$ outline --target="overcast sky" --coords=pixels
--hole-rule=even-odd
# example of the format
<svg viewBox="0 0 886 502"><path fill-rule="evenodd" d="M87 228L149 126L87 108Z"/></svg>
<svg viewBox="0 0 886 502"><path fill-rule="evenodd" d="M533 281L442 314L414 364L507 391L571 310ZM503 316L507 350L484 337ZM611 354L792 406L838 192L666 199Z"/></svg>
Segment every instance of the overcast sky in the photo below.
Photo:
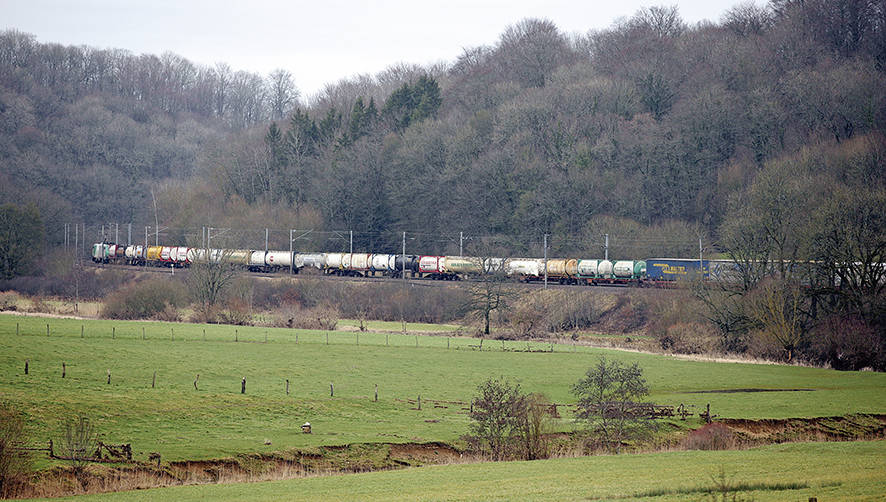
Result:
<svg viewBox="0 0 886 502"><path fill-rule="evenodd" d="M422 64L453 60L467 47L494 44L505 27L527 17L548 18L567 34L608 27L619 18L630 16L642 7L677 4L684 21L693 23L706 19L717 22L725 11L742 0L617 1L443 0L432 2L397 0L364 1L324 0L302 1L238 0L0 0L0 27L35 34L39 42L126 49L136 54L173 52L199 64L227 63L235 70L245 70L265 74L279 67L290 71L303 96L312 96L326 84L359 73L374 74L398 62Z"/></svg>

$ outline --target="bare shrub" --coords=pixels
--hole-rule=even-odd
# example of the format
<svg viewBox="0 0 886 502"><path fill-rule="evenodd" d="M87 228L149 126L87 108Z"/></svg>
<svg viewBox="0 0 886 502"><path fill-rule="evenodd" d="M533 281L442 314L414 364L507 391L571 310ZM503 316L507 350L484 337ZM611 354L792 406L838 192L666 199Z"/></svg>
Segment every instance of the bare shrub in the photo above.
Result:
<svg viewBox="0 0 886 502"><path fill-rule="evenodd" d="M225 307L218 311L218 322L222 324L239 325L244 326L253 324L252 312L247 303L240 298L234 297L227 301Z"/></svg>
<svg viewBox="0 0 886 502"><path fill-rule="evenodd" d="M668 326L664 334L658 334L657 338L661 347L666 350L670 350L676 353L687 354L710 354L716 352L718 348L718 338L709 325L697 321L693 322L681 322Z"/></svg>
<svg viewBox="0 0 886 502"><path fill-rule="evenodd" d="M113 295L105 303L102 313L102 317L114 319L147 319L155 316L164 311L169 307L176 308L185 304L187 296L184 287L180 281L172 279L152 279L128 287Z"/></svg>
<svg viewBox="0 0 886 502"><path fill-rule="evenodd" d="M527 460L550 458L550 448L548 436L553 429L553 420L550 401L542 394L533 393L526 396L519 429L519 433L523 444L523 457Z"/></svg>
<svg viewBox="0 0 886 502"><path fill-rule="evenodd" d="M18 294L12 291L4 291L0 293L0 310L7 311L14 311L18 309L18 304L20 297Z"/></svg>
<svg viewBox="0 0 886 502"><path fill-rule="evenodd" d="M328 305L324 305L310 308L301 308L296 306L292 306L282 309L277 315L275 325L282 327L303 329L326 330L334 330L340 318L340 314L335 308Z"/></svg>
<svg viewBox="0 0 886 502"><path fill-rule="evenodd" d="M729 427L723 424L714 422L692 431L688 434L683 443L684 447L689 450L727 450L735 447L737 442L735 435Z"/></svg>
<svg viewBox="0 0 886 502"><path fill-rule="evenodd" d="M200 323L213 324L218 322L220 313L220 308L217 306L198 305L190 316L189 321L193 323Z"/></svg>
<svg viewBox="0 0 886 502"><path fill-rule="evenodd" d="M882 336L878 336L877 331L862 320L856 317L848 317L832 316L823 321L813 332L811 347L808 349L810 358L817 361L829 364L835 369L842 370L857 370L865 368L870 368L880 371L886 370L886 345Z"/></svg>
<svg viewBox="0 0 886 502"><path fill-rule="evenodd" d="M596 324L600 319L605 309L606 300L600 295L585 291L548 290L525 293L519 297L505 315L507 321L516 337L523 338L545 336L550 333L556 333L586 329Z"/></svg>
<svg viewBox="0 0 886 502"><path fill-rule="evenodd" d="M75 474L78 475L82 473L84 467L90 460L95 449L97 436L92 423L88 417L83 416L79 416L75 419L71 418L65 421L64 426L64 437L61 445L63 450L63 454L70 463Z"/></svg>
<svg viewBox="0 0 886 502"><path fill-rule="evenodd" d="M0 403L0 497L6 498L16 496L18 491L25 484L25 477L30 467L30 457L18 449L25 442L24 427L24 420L18 412L7 404Z"/></svg>
<svg viewBox="0 0 886 502"><path fill-rule="evenodd" d="M170 304L166 304L165 308L154 315L153 318L160 321L169 322L180 322L182 319L181 315L178 309Z"/></svg>
<svg viewBox="0 0 886 502"><path fill-rule="evenodd" d="M674 290L647 293L645 303L649 313L648 333L655 337L662 349L680 353L690 354L711 353L719 351L720 347L718 334L715 327L704 318L704 305L688 291Z"/></svg>

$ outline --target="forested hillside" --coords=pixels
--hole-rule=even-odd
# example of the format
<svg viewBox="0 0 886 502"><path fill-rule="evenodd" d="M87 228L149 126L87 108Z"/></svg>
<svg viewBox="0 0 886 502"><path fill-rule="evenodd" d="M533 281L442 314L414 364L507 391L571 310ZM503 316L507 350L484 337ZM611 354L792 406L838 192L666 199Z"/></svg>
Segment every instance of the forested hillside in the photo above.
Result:
<svg viewBox="0 0 886 502"><path fill-rule="evenodd" d="M886 8L881 0L775 0L765 7L740 3L717 22L688 26L671 6L645 9L603 31L569 35L547 20L529 19L508 27L488 46L467 48L457 60L432 67L394 66L376 76L360 76L329 85L317 97L300 101L291 75L280 70L267 77L235 71L223 64L203 68L171 53L159 56L40 43L32 36L14 31L0 33L0 181L3 201L38 203L51 242L58 242L63 221L154 223L152 188L161 224L173 228L198 228L203 225L354 230L355 248L396 249L399 231L500 236L520 253L549 233L555 252L598 251L601 233L613 235L613 251L637 256L693 253L699 235L719 245L724 221L748 207L746 192L760 173L780 170L813 188L797 214L812 214L823 198L841 190L882 190L886 96Z"/></svg>

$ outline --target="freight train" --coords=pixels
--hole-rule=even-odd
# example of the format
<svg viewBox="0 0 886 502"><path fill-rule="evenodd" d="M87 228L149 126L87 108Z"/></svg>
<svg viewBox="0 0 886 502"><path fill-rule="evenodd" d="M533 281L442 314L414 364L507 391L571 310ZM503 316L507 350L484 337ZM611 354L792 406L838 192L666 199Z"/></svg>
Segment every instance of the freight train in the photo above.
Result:
<svg viewBox="0 0 886 502"><path fill-rule="evenodd" d="M442 280L462 280L492 272L500 272L516 280L527 282L547 280L555 283L581 285L618 284L638 286L670 284L700 276L706 278L722 274L731 268L728 261L679 259L618 260L569 258L483 258L467 256L449 256L364 253L314 253L237 249L197 248L178 246L162 246L122 245L105 242L93 244L91 258L95 263L117 263L130 265L184 268L199 262L225 262L252 272L287 272L296 274L309 269L327 275L372 277L376 276L403 277L404 272L408 277Z"/></svg>

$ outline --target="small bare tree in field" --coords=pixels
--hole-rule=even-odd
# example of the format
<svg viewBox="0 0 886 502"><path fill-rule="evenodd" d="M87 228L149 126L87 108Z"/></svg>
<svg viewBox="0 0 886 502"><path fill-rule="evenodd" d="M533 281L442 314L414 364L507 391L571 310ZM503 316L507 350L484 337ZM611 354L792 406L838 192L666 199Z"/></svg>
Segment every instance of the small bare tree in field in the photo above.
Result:
<svg viewBox="0 0 886 502"><path fill-rule="evenodd" d="M96 445L96 435L92 423L88 417L83 416L79 416L75 419L71 418L64 423L64 429L65 433L62 445L64 454L70 462L75 475L80 475L84 467L91 457Z"/></svg>
<svg viewBox="0 0 886 502"><path fill-rule="evenodd" d="M652 432L654 425L650 419L637 413L637 406L649 393L642 370L636 362L630 365L601 357L597 364L588 369L585 376L573 386L573 392L578 398L576 418L586 423L590 431L604 447L618 454L623 443L628 440L641 438Z"/></svg>

